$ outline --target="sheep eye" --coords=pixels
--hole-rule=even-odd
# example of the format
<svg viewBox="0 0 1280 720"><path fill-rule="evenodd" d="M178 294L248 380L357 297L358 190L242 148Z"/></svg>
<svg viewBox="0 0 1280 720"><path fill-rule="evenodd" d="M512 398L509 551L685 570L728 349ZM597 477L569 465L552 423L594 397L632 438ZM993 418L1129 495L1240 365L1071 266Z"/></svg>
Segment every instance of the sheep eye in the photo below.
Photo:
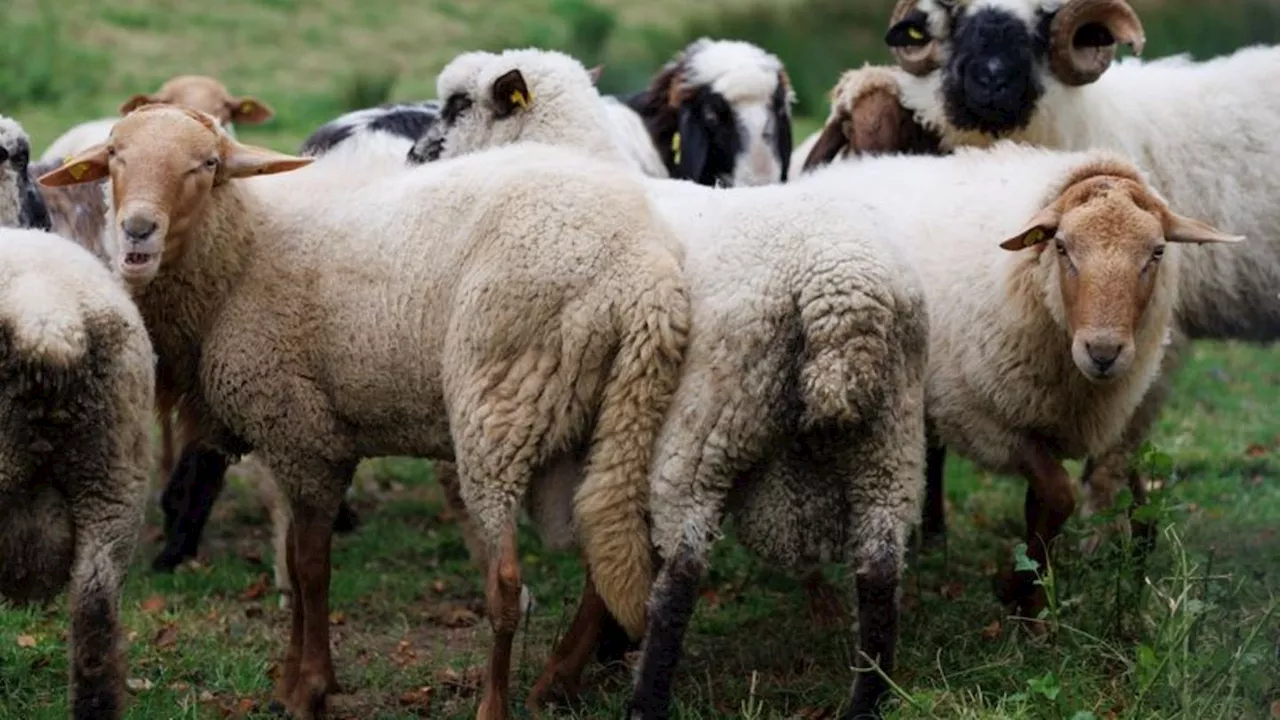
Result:
<svg viewBox="0 0 1280 720"><path fill-rule="evenodd" d="M1055 239L1055 247L1057 252L1060 256L1067 257L1067 250L1064 243L1061 239Z"/></svg>
<svg viewBox="0 0 1280 720"><path fill-rule="evenodd" d="M116 156L116 148L113 146L108 146L107 151L108 158L112 158Z"/></svg>
<svg viewBox="0 0 1280 720"><path fill-rule="evenodd" d="M442 113L443 118L446 122L451 123L455 121L459 115L469 109L474 103L466 94L458 93L449 97Z"/></svg>
<svg viewBox="0 0 1280 720"><path fill-rule="evenodd" d="M215 157L211 157L204 162L204 167L211 170L215 170L219 164L219 159Z"/></svg>
<svg viewBox="0 0 1280 720"><path fill-rule="evenodd" d="M1164 246L1160 246L1155 248L1152 252L1152 261L1159 261L1163 257L1164 253Z"/></svg>
<svg viewBox="0 0 1280 720"><path fill-rule="evenodd" d="M0 147L0 163L6 162L9 158L10 154L7 149Z"/></svg>

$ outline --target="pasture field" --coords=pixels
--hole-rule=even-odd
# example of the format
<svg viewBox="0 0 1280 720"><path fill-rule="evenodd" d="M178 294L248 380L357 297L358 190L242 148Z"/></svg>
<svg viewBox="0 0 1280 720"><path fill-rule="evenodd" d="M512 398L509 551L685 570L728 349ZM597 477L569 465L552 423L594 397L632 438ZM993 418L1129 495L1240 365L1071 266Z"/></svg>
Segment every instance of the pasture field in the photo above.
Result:
<svg viewBox="0 0 1280 720"><path fill-rule="evenodd" d="M1280 357L1275 350L1232 343L1199 343L1189 355L1144 463L1159 485L1149 511L1162 527L1158 548L1139 573L1120 537L1086 558L1075 549L1097 520L1073 519L1051 575L1053 634L1032 639L993 598L991 577L1021 533L1022 482L983 474L954 456L948 464L949 543L913 554L904 586L902 631L890 720L999 718L1060 720L1280 718ZM740 0L688 3L671 0L229 0L204 4L188 0L8 0L0 17L0 110L26 124L37 152L73 123L111 113L123 99L184 71L217 74L236 93L255 95L276 107L276 120L240 131L243 140L290 152L318 124L344 110L389 100L431 97L438 68L463 49L535 45L564 48L590 64L605 61L605 90L635 87L682 43L703 33L752 39L781 54L801 96L795 142L815 128L838 69L887 58L877 44L891 1L784 0L763 6ZM335 539L331 626L339 678L347 693L333 698L334 718L472 718L489 639L480 575L472 570L454 518L448 516L428 462L392 458L364 463L357 477L358 531ZM209 524L200 559L171 575L153 575L148 566L158 548L159 516L154 506L123 602L132 698L126 717L149 720L263 717L288 625L271 585L270 526L251 479L233 477ZM810 617L798 578L759 563L734 542L731 527L707 576L678 675L677 717L816 720L837 717L852 678L853 638ZM66 716L65 614L61 601L48 609L0 609L0 720L52 720ZM1208 3L1147 0L1141 4L1153 55L1192 46L1199 58L1249 42L1280 40L1280 7L1270 0ZM576 555L545 552L527 530L520 539L524 573L539 603L518 634L513 681L520 702L571 617L582 580ZM591 667L582 704L557 708L548 717L619 718L630 687L625 667ZM827 576L841 588L851 587L842 567L832 566Z"/></svg>

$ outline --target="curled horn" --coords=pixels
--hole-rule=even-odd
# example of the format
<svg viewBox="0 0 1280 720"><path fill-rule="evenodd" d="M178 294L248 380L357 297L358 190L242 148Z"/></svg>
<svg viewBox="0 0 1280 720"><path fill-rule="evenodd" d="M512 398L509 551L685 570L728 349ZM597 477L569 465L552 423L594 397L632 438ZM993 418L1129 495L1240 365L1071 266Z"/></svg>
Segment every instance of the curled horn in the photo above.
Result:
<svg viewBox="0 0 1280 720"><path fill-rule="evenodd" d="M942 66L940 46L936 38L932 38L928 44L916 47L894 47L890 48L898 63L905 71L917 76L925 76ZM898 0L890 18L889 27L891 28L896 25L917 9L917 0Z"/></svg>
<svg viewBox="0 0 1280 720"><path fill-rule="evenodd" d="M1070 0L1058 11L1050 26L1049 66L1054 75L1066 85L1077 86L1088 84L1098 79L1114 59L1117 44L1128 44L1136 55L1140 55L1145 43L1144 29L1136 13L1125 0ZM1104 43L1076 44L1077 36L1081 29L1090 24L1099 24L1110 34Z"/></svg>

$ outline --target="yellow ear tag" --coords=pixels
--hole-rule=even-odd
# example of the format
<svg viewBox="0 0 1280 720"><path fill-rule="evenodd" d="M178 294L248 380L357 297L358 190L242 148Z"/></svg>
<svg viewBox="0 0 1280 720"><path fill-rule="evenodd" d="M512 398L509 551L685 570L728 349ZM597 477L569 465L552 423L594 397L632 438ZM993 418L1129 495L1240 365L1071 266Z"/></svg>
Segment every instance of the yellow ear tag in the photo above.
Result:
<svg viewBox="0 0 1280 720"><path fill-rule="evenodd" d="M1028 232L1024 237L1024 247L1030 247L1044 241L1045 237L1045 231L1040 228L1035 228Z"/></svg>
<svg viewBox="0 0 1280 720"><path fill-rule="evenodd" d="M68 168L68 171L75 180L81 179L89 170L89 165L86 163L80 163Z"/></svg>
<svg viewBox="0 0 1280 720"><path fill-rule="evenodd" d="M254 106L251 102L245 100L240 107L241 113L248 114L253 110Z"/></svg>
<svg viewBox="0 0 1280 720"><path fill-rule="evenodd" d="M681 137L678 131L672 136L671 147L673 154L673 161L675 164L679 164L681 160Z"/></svg>
<svg viewBox="0 0 1280 720"><path fill-rule="evenodd" d="M914 40L923 40L925 37L924 33L918 28L913 26L907 29L907 33L910 38Z"/></svg>
<svg viewBox="0 0 1280 720"><path fill-rule="evenodd" d="M512 102L523 110L527 110L531 98L527 98L521 91L517 90L512 93L510 98Z"/></svg>

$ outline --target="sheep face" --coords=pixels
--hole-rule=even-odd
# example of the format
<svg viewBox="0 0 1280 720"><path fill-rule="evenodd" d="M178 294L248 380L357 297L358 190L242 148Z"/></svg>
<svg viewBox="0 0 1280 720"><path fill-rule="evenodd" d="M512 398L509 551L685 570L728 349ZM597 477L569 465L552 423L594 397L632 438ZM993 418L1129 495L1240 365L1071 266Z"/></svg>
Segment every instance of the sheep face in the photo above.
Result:
<svg viewBox="0 0 1280 720"><path fill-rule="evenodd" d="M982 132L997 138L1027 127L1049 83L1075 87L1093 82L1110 66L1117 44L1127 44L1139 54L1144 42L1143 28L1134 10L1122 0L899 0L885 38L904 70L937 83L938 96L948 121L958 129Z"/></svg>
<svg viewBox="0 0 1280 720"><path fill-rule="evenodd" d="M647 90L627 102L643 117L672 178L690 179L703 185L752 186L785 181L792 149L791 106L795 95L780 61L752 44L736 41L718 41L702 38L689 45L677 58L663 68Z"/></svg>
<svg viewBox="0 0 1280 720"><path fill-rule="evenodd" d="M48 230L51 226L49 213L43 198L29 178L28 171L30 156L29 139L22 127L11 119L0 116L0 226L14 226Z"/></svg>
<svg viewBox="0 0 1280 720"><path fill-rule="evenodd" d="M173 263L183 255L183 235L201 215L216 187L231 179L280 172L308 165L314 159L294 157L238 143L223 132L211 115L175 105L149 105L139 108L115 124L107 141L69 159L63 166L39 178L40 184L53 187L89 182L108 176L111 181L112 215L108 233L113 264L121 278L134 285L144 285L154 279L164 265Z"/></svg>
<svg viewBox="0 0 1280 720"><path fill-rule="evenodd" d="M1025 227L1000 246L1013 252L1033 247L1035 253L1052 252L1050 259L1040 255L1040 263L1050 262L1049 277L1056 277L1063 319L1071 339L1072 360L1083 375L1093 382L1106 382L1124 374L1131 367L1135 354L1134 338L1154 293L1166 243L1186 242L1199 243L1234 242L1243 238L1227 235L1203 223L1174 213L1131 172L1104 170L1078 175L1054 201L1037 213Z"/></svg>
<svg viewBox="0 0 1280 720"><path fill-rule="evenodd" d="M224 126L233 123L248 125L263 123L274 115L272 108L255 98L248 96L233 96L222 83L211 77L195 75L176 76L164 83L156 93L134 95L120 106L120 113L124 115L145 104L167 103L189 107L213 116Z"/></svg>

